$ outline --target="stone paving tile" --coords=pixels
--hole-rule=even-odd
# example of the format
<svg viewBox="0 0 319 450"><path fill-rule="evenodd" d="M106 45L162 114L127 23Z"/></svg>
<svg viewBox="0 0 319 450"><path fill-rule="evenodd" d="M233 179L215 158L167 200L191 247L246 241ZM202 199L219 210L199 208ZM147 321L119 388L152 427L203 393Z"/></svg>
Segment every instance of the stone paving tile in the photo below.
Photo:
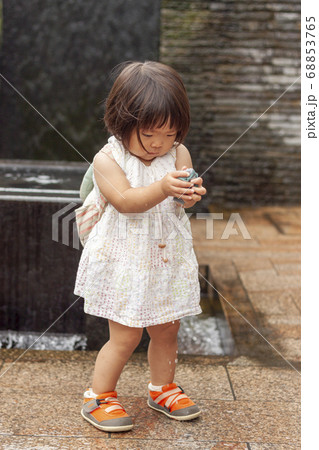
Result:
<svg viewBox="0 0 319 450"><path fill-rule="evenodd" d="M300 312L297 307L293 299L292 293L288 289L287 291L279 290L270 290L268 291L248 292L248 296L256 312L269 315L278 315L282 314L287 316L300 316Z"/></svg>
<svg viewBox="0 0 319 450"><path fill-rule="evenodd" d="M193 364L184 364L177 364L176 369L175 379L182 387L191 398L201 399L203 398L232 400L233 398L226 370L223 366L211 365L213 366L205 366ZM119 395L126 396L132 395L137 396L147 397L147 386L150 380L150 374L148 364L144 362L143 366L137 368L130 364L125 367L121 375L117 388Z"/></svg>
<svg viewBox="0 0 319 450"><path fill-rule="evenodd" d="M294 263L276 264L275 262L274 266L276 270L279 275L294 274L300 275L301 271L301 264L299 263Z"/></svg>
<svg viewBox="0 0 319 450"><path fill-rule="evenodd" d="M197 442L191 442L188 440L179 440L173 441L166 439L144 440L140 439L122 439L110 438L106 432L105 437L97 438L69 437L33 436L0 436L0 448L7 450L28 450L34 449L57 450L81 450L86 449L99 450L103 449L112 450L147 450L156 449L160 450L165 449L215 449L244 450L249 449L245 443L207 441L201 440Z"/></svg>
<svg viewBox="0 0 319 450"><path fill-rule="evenodd" d="M271 314L266 314L259 317L259 322L262 328L263 333L266 338L272 339L291 338L296 339L300 339L301 333L301 319L300 315L279 314L281 315Z"/></svg>
<svg viewBox="0 0 319 450"><path fill-rule="evenodd" d="M245 219L244 223L252 239L256 240L258 242L262 239L270 239L274 238L278 239L280 237L280 233L278 229L275 228L277 227L266 225L266 226L262 223L254 223L250 224Z"/></svg>
<svg viewBox="0 0 319 450"><path fill-rule="evenodd" d="M180 381L183 388L190 396L199 400L208 398L211 400L233 400L233 397L226 370L224 366L208 366L204 367L183 364L184 365L177 365L176 376L176 380Z"/></svg>
<svg viewBox="0 0 319 450"><path fill-rule="evenodd" d="M249 443L250 447L251 450L296 450L301 448L300 443L292 444L289 443L285 444L280 444L276 443L276 444L265 443L261 444L257 443Z"/></svg>
<svg viewBox="0 0 319 450"><path fill-rule="evenodd" d="M19 435L48 435L53 437L62 436L74 436L78 437L82 436L96 436L95 431L89 427L84 429L84 419L80 416L81 400L69 394L61 395L46 393L37 393L35 385L32 392L29 388L23 392L19 390L17 391L7 388L1 389L0 397L2 408L0 419L0 434Z"/></svg>
<svg viewBox="0 0 319 450"><path fill-rule="evenodd" d="M244 442L299 442L299 427L300 405L296 403L280 402L225 401L219 401L201 400L200 405L202 412L202 416L194 421L183 423L173 423L165 415L160 415L155 411L149 412L143 407L136 417L137 425L130 435L124 438L155 439L162 433L164 428L166 437L173 440L180 439L187 439L191 441L206 440Z"/></svg>
<svg viewBox="0 0 319 450"><path fill-rule="evenodd" d="M301 361L301 339L287 338L280 338L278 339L273 339L271 340L271 344L280 351L283 356L288 360L295 361Z"/></svg>
<svg viewBox="0 0 319 450"><path fill-rule="evenodd" d="M222 261L214 262L210 262L209 266L213 280L218 279L219 284L223 283L228 282L232 280L237 280L238 277L237 272L235 267L230 260L226 260L225 263L221 262Z"/></svg>
<svg viewBox="0 0 319 450"><path fill-rule="evenodd" d="M300 262L300 251L297 251L295 247L290 248L286 248L285 245L277 245L271 246L266 242L264 246L249 247L243 248L238 247L233 249L217 245L208 244L198 245L195 242L195 253L199 256L199 260L201 263L201 255L206 255L206 259L207 263L212 263L214 260L216 264L220 261L231 263L229 262L234 259L255 258L257 259L262 258L269 258L272 262L279 261L285 261L285 263L294 262Z"/></svg>
<svg viewBox="0 0 319 450"><path fill-rule="evenodd" d="M7 362L11 362L15 361L20 357L19 361L44 361L51 360L58 361L56 360L69 362L72 361L93 361L94 364L98 351L69 351L47 350L30 350L26 351L22 349L14 349L0 349L0 359L4 360Z"/></svg>
<svg viewBox="0 0 319 450"><path fill-rule="evenodd" d="M5 363L3 370L10 368L0 381L1 388L13 388L17 390L33 389L35 385L38 392L59 393L66 385L69 394L74 393L78 398L90 384L93 372L93 365L91 361L77 362L46 361L29 363L17 361L10 369L11 363ZM209 393L211 399L233 399L225 367L216 365L207 366L199 364L177 364L175 378L182 386L189 396L201 394L205 397ZM118 394L124 396L147 396L147 386L150 380L150 374L148 362L129 361L122 372L117 386ZM208 390L203 391L201 387L202 383L206 384ZM194 370L197 374L194 378Z"/></svg>
<svg viewBox="0 0 319 450"><path fill-rule="evenodd" d="M160 450L167 449L182 449L186 450L199 449L204 450L212 449L221 450L225 449L232 450L244 450L249 449L245 443L227 442L215 442L208 440L199 440L195 442L191 442L190 440L181 440L177 439L173 441L169 439L135 440L130 443L131 439L124 442L120 439L111 439L111 441L106 441L107 449L121 449L119 450L134 449L149 450L156 449Z"/></svg>
<svg viewBox="0 0 319 450"><path fill-rule="evenodd" d="M283 234L293 235L296 234L300 234L301 227L300 220L300 211L287 209L286 211L269 211L267 216L278 228Z"/></svg>
<svg viewBox="0 0 319 450"><path fill-rule="evenodd" d="M254 291L277 290L283 290L291 288L298 288L300 285L300 277L295 275L285 275L279 276L274 269L272 270L258 270L254 271L240 272L239 275L244 285L248 291Z"/></svg>
<svg viewBox="0 0 319 450"><path fill-rule="evenodd" d="M291 257L296 258L298 254L295 254L298 250L300 258L300 251L301 245L299 236L290 236L281 235L276 239L268 238L258 237L259 249L269 252L272 251L275 256L283 258L288 256L284 253L288 252L292 254L287 258Z"/></svg>
<svg viewBox="0 0 319 450"><path fill-rule="evenodd" d="M146 405L146 399L128 397L118 397L126 407L128 414L132 415L135 426L132 431L119 434L112 433L111 436L117 439L161 439L165 428L165 439L195 442L202 441L251 442L298 442L299 436L299 405L294 403L278 402L226 401L200 400L198 403L202 411L202 416L192 421L183 423L171 420L165 416L149 409ZM0 420L0 434L15 435L43 435L55 437L94 437L99 438L103 432L93 427L82 418L79 412L81 404L73 395L66 395L39 394L26 391L24 395L6 388L1 393L1 402L3 413ZM15 415L19 409L19 418Z"/></svg>
<svg viewBox="0 0 319 450"><path fill-rule="evenodd" d="M228 370L232 386L237 400L268 401L273 401L300 402L300 375L292 369L271 368L261 367L244 367L228 366Z"/></svg>
<svg viewBox="0 0 319 450"><path fill-rule="evenodd" d="M103 449L107 449L112 448L108 446L109 438L103 438L99 439L95 438L71 437L34 436L0 436L0 448L7 450L32 450L36 449L43 450L85 450L92 449L96 450Z"/></svg>
<svg viewBox="0 0 319 450"><path fill-rule="evenodd" d="M249 257L245 256L247 257L238 258L234 257L233 262L237 270L237 271L241 272L246 271L256 270L273 269L274 267L270 259L261 257L258 258L254 257Z"/></svg>
<svg viewBox="0 0 319 450"><path fill-rule="evenodd" d="M261 359L253 356L254 355L241 355L236 357L231 361L230 360L227 364L227 368L230 367L234 366L247 367L260 367L264 368L265 366L269 368L268 362ZM284 367L285 369L287 364L282 358L278 361L280 362L280 366L278 367Z"/></svg>
<svg viewBox="0 0 319 450"><path fill-rule="evenodd" d="M255 361L254 365L266 367L268 366L275 367L291 367L291 363L294 368L298 368L300 359L297 354L293 357L289 358L285 357L288 353L287 349L281 347L279 343L275 340L271 340L271 346L263 340L259 339L247 339L247 337L238 335L236 339L236 346L239 348L241 356L246 356Z"/></svg>
<svg viewBox="0 0 319 450"><path fill-rule="evenodd" d="M301 290L300 288L298 289L290 289L289 292L290 292L295 303L297 307L301 310Z"/></svg>
<svg viewBox="0 0 319 450"><path fill-rule="evenodd" d="M12 365L11 363L5 363L2 369L2 372L9 369L0 380L0 384L1 388L14 387L15 391L28 389L32 390L36 388L37 392L59 392L66 387L69 394L73 393L77 395L85 389L91 379L93 371L93 365L91 361L81 361L83 362L73 361L68 362L56 360L48 360L39 362L19 361Z"/></svg>

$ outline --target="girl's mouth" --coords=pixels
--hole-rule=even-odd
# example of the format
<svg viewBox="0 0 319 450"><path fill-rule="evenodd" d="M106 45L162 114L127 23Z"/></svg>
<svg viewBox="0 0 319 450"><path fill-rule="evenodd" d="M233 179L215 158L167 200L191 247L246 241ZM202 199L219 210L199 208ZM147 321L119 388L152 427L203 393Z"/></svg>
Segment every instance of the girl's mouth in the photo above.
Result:
<svg viewBox="0 0 319 450"><path fill-rule="evenodd" d="M156 152L157 153L150 152L146 150L145 150L149 155L154 156L156 156L160 153Z"/></svg>

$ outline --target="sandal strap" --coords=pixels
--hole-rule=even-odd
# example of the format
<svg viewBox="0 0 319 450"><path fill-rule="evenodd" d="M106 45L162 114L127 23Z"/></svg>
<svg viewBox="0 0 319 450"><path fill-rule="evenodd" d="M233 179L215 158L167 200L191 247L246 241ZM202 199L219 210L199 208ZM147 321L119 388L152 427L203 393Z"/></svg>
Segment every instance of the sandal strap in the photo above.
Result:
<svg viewBox="0 0 319 450"><path fill-rule="evenodd" d="M83 404L83 409L88 413L90 413L99 408L99 406L96 400L97 399L93 399Z"/></svg>
<svg viewBox="0 0 319 450"><path fill-rule="evenodd" d="M98 399L97 402L99 405L110 404L110 406L103 408L108 413L112 411L119 410L121 410L125 412L125 410L124 408L118 400L112 397L107 397L109 398L102 399Z"/></svg>
<svg viewBox="0 0 319 450"><path fill-rule="evenodd" d="M121 410L125 412L124 408L118 400L112 397L107 397L109 398L101 399L93 399L87 402L83 405L83 408L86 412L91 413L97 409L102 407L99 405L110 405L103 408L108 413L117 410Z"/></svg>
<svg viewBox="0 0 319 450"><path fill-rule="evenodd" d="M164 406L168 408L171 407L177 402L182 399L188 398L188 396L184 394L182 389L178 387L177 388L169 390L170 391L165 392L157 397L154 401L155 403L160 404L161 400L167 399Z"/></svg>

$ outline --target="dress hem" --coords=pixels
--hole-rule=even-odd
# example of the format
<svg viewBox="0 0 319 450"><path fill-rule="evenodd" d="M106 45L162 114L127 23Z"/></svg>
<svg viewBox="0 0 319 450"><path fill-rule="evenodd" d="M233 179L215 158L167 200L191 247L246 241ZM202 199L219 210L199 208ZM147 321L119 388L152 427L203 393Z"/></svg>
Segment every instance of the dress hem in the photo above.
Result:
<svg viewBox="0 0 319 450"><path fill-rule="evenodd" d="M190 316L197 315L202 313L202 310L200 306L197 308L183 313L177 314L169 320L168 321L166 317L164 318L158 318L143 325L128 325L127 321L126 321L121 318L120 318L114 314L112 318L111 315L110 313L109 317L102 315L97 314L84 309L84 313L98 317L102 317L102 318L111 320L117 323L133 328L143 328L151 326L158 325L171 322L177 320L181 319L184 317Z"/></svg>

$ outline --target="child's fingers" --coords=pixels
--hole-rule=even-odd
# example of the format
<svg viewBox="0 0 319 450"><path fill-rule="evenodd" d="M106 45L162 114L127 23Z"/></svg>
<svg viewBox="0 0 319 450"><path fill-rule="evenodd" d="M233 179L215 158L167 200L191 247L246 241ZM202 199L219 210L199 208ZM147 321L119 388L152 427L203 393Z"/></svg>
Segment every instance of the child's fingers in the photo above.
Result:
<svg viewBox="0 0 319 450"><path fill-rule="evenodd" d="M201 186L203 182L203 179L200 177L196 178L195 178L190 181L194 184L198 184L197 185Z"/></svg>
<svg viewBox="0 0 319 450"><path fill-rule="evenodd" d="M181 195L175 196L179 199L183 200L185 204L186 204L193 201L192 197L193 195L193 194L191 195Z"/></svg>
<svg viewBox="0 0 319 450"><path fill-rule="evenodd" d="M191 198L192 198L192 200L197 202L201 200L202 196L195 193L194 193Z"/></svg>
<svg viewBox="0 0 319 450"><path fill-rule="evenodd" d="M175 186L179 188L185 188L193 187L194 185L194 184L191 179L191 181L184 181L177 178L173 178L174 187Z"/></svg>
<svg viewBox="0 0 319 450"><path fill-rule="evenodd" d="M206 192L206 189L202 186L198 187L195 187L193 188L195 193L201 195L201 196L206 194L207 190Z"/></svg>
<svg viewBox="0 0 319 450"><path fill-rule="evenodd" d="M195 193L194 188L190 188L186 189L182 188L183 189L174 189L175 195L179 196L182 195L190 196Z"/></svg>
<svg viewBox="0 0 319 450"><path fill-rule="evenodd" d="M181 170L177 171L171 172L171 174L174 178L183 177L188 177L189 175L189 173L185 170Z"/></svg>

